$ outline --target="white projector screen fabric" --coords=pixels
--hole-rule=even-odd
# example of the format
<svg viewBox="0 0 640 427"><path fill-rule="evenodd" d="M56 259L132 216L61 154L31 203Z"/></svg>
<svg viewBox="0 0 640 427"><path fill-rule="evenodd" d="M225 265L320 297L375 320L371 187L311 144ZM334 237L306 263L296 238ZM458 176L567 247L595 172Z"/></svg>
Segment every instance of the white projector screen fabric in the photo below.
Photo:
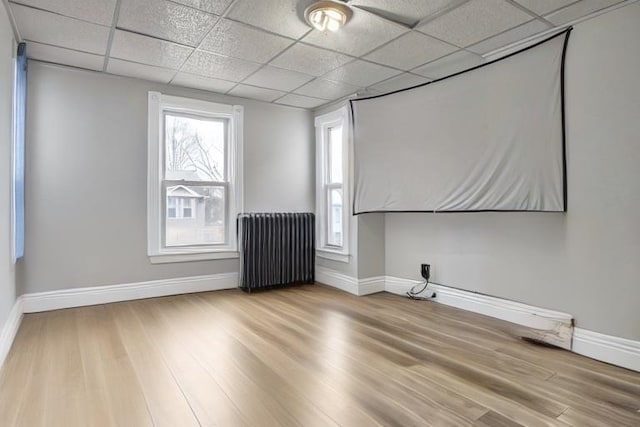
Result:
<svg viewBox="0 0 640 427"><path fill-rule="evenodd" d="M521 51L475 68L416 87L378 96L351 100L355 165L354 214L370 212L509 211L566 211L566 196L564 110L564 58L570 29Z"/></svg>

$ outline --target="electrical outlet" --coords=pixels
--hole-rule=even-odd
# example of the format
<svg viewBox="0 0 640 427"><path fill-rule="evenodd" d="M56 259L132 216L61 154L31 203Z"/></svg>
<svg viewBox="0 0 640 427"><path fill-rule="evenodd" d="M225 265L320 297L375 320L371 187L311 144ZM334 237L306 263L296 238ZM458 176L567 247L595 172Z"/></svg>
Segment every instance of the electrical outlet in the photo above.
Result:
<svg viewBox="0 0 640 427"><path fill-rule="evenodd" d="M421 274L423 278L427 281L429 280L430 276L430 264L421 264Z"/></svg>

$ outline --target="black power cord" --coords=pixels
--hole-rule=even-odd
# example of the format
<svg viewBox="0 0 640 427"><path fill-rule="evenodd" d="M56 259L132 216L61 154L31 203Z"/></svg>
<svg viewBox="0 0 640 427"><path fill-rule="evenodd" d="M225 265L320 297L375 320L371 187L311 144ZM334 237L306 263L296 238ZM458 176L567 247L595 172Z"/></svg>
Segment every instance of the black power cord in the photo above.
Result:
<svg viewBox="0 0 640 427"><path fill-rule="evenodd" d="M417 300L425 301L430 300L436 297L436 292L434 291L433 290L430 296L421 296L419 295L426 291L429 284L430 283L426 280L422 287L423 288L418 291L415 290L415 288L420 285L414 285L407 293L407 295L410 299Z"/></svg>
<svg viewBox="0 0 640 427"><path fill-rule="evenodd" d="M422 288L418 291L416 291L416 287L419 285L415 285L407 292L407 296L412 299L425 301L426 300L430 300L436 297L436 293L434 292L429 296L421 296L422 293L426 291L429 284L430 272L430 264L421 264L421 274L425 281Z"/></svg>

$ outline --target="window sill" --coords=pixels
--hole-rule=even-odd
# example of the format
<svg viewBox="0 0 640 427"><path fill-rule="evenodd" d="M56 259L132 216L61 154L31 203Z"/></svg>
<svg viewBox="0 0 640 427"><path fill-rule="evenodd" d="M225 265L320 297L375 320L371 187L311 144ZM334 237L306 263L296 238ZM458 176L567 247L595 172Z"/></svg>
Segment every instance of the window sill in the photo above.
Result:
<svg viewBox="0 0 640 427"><path fill-rule="evenodd" d="M349 263L351 256L348 254L343 253L326 249L316 249L316 254L318 257L345 263Z"/></svg>
<svg viewBox="0 0 640 427"><path fill-rule="evenodd" d="M151 264L159 264L170 263L187 262L213 260L224 259L230 259L239 258L239 253L236 251L217 251L215 252L183 253L162 254L150 255L149 257Z"/></svg>

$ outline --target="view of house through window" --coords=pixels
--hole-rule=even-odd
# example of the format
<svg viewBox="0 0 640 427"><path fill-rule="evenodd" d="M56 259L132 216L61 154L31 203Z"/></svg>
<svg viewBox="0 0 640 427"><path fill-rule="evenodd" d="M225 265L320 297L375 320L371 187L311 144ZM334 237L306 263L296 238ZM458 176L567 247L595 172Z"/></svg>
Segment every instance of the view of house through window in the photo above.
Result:
<svg viewBox="0 0 640 427"><path fill-rule="evenodd" d="M226 161L227 157L228 120L167 112L163 115L165 133L164 142L164 178L163 187L166 204L166 212L164 224L164 247L225 244L228 238L226 233L228 185Z"/></svg>

